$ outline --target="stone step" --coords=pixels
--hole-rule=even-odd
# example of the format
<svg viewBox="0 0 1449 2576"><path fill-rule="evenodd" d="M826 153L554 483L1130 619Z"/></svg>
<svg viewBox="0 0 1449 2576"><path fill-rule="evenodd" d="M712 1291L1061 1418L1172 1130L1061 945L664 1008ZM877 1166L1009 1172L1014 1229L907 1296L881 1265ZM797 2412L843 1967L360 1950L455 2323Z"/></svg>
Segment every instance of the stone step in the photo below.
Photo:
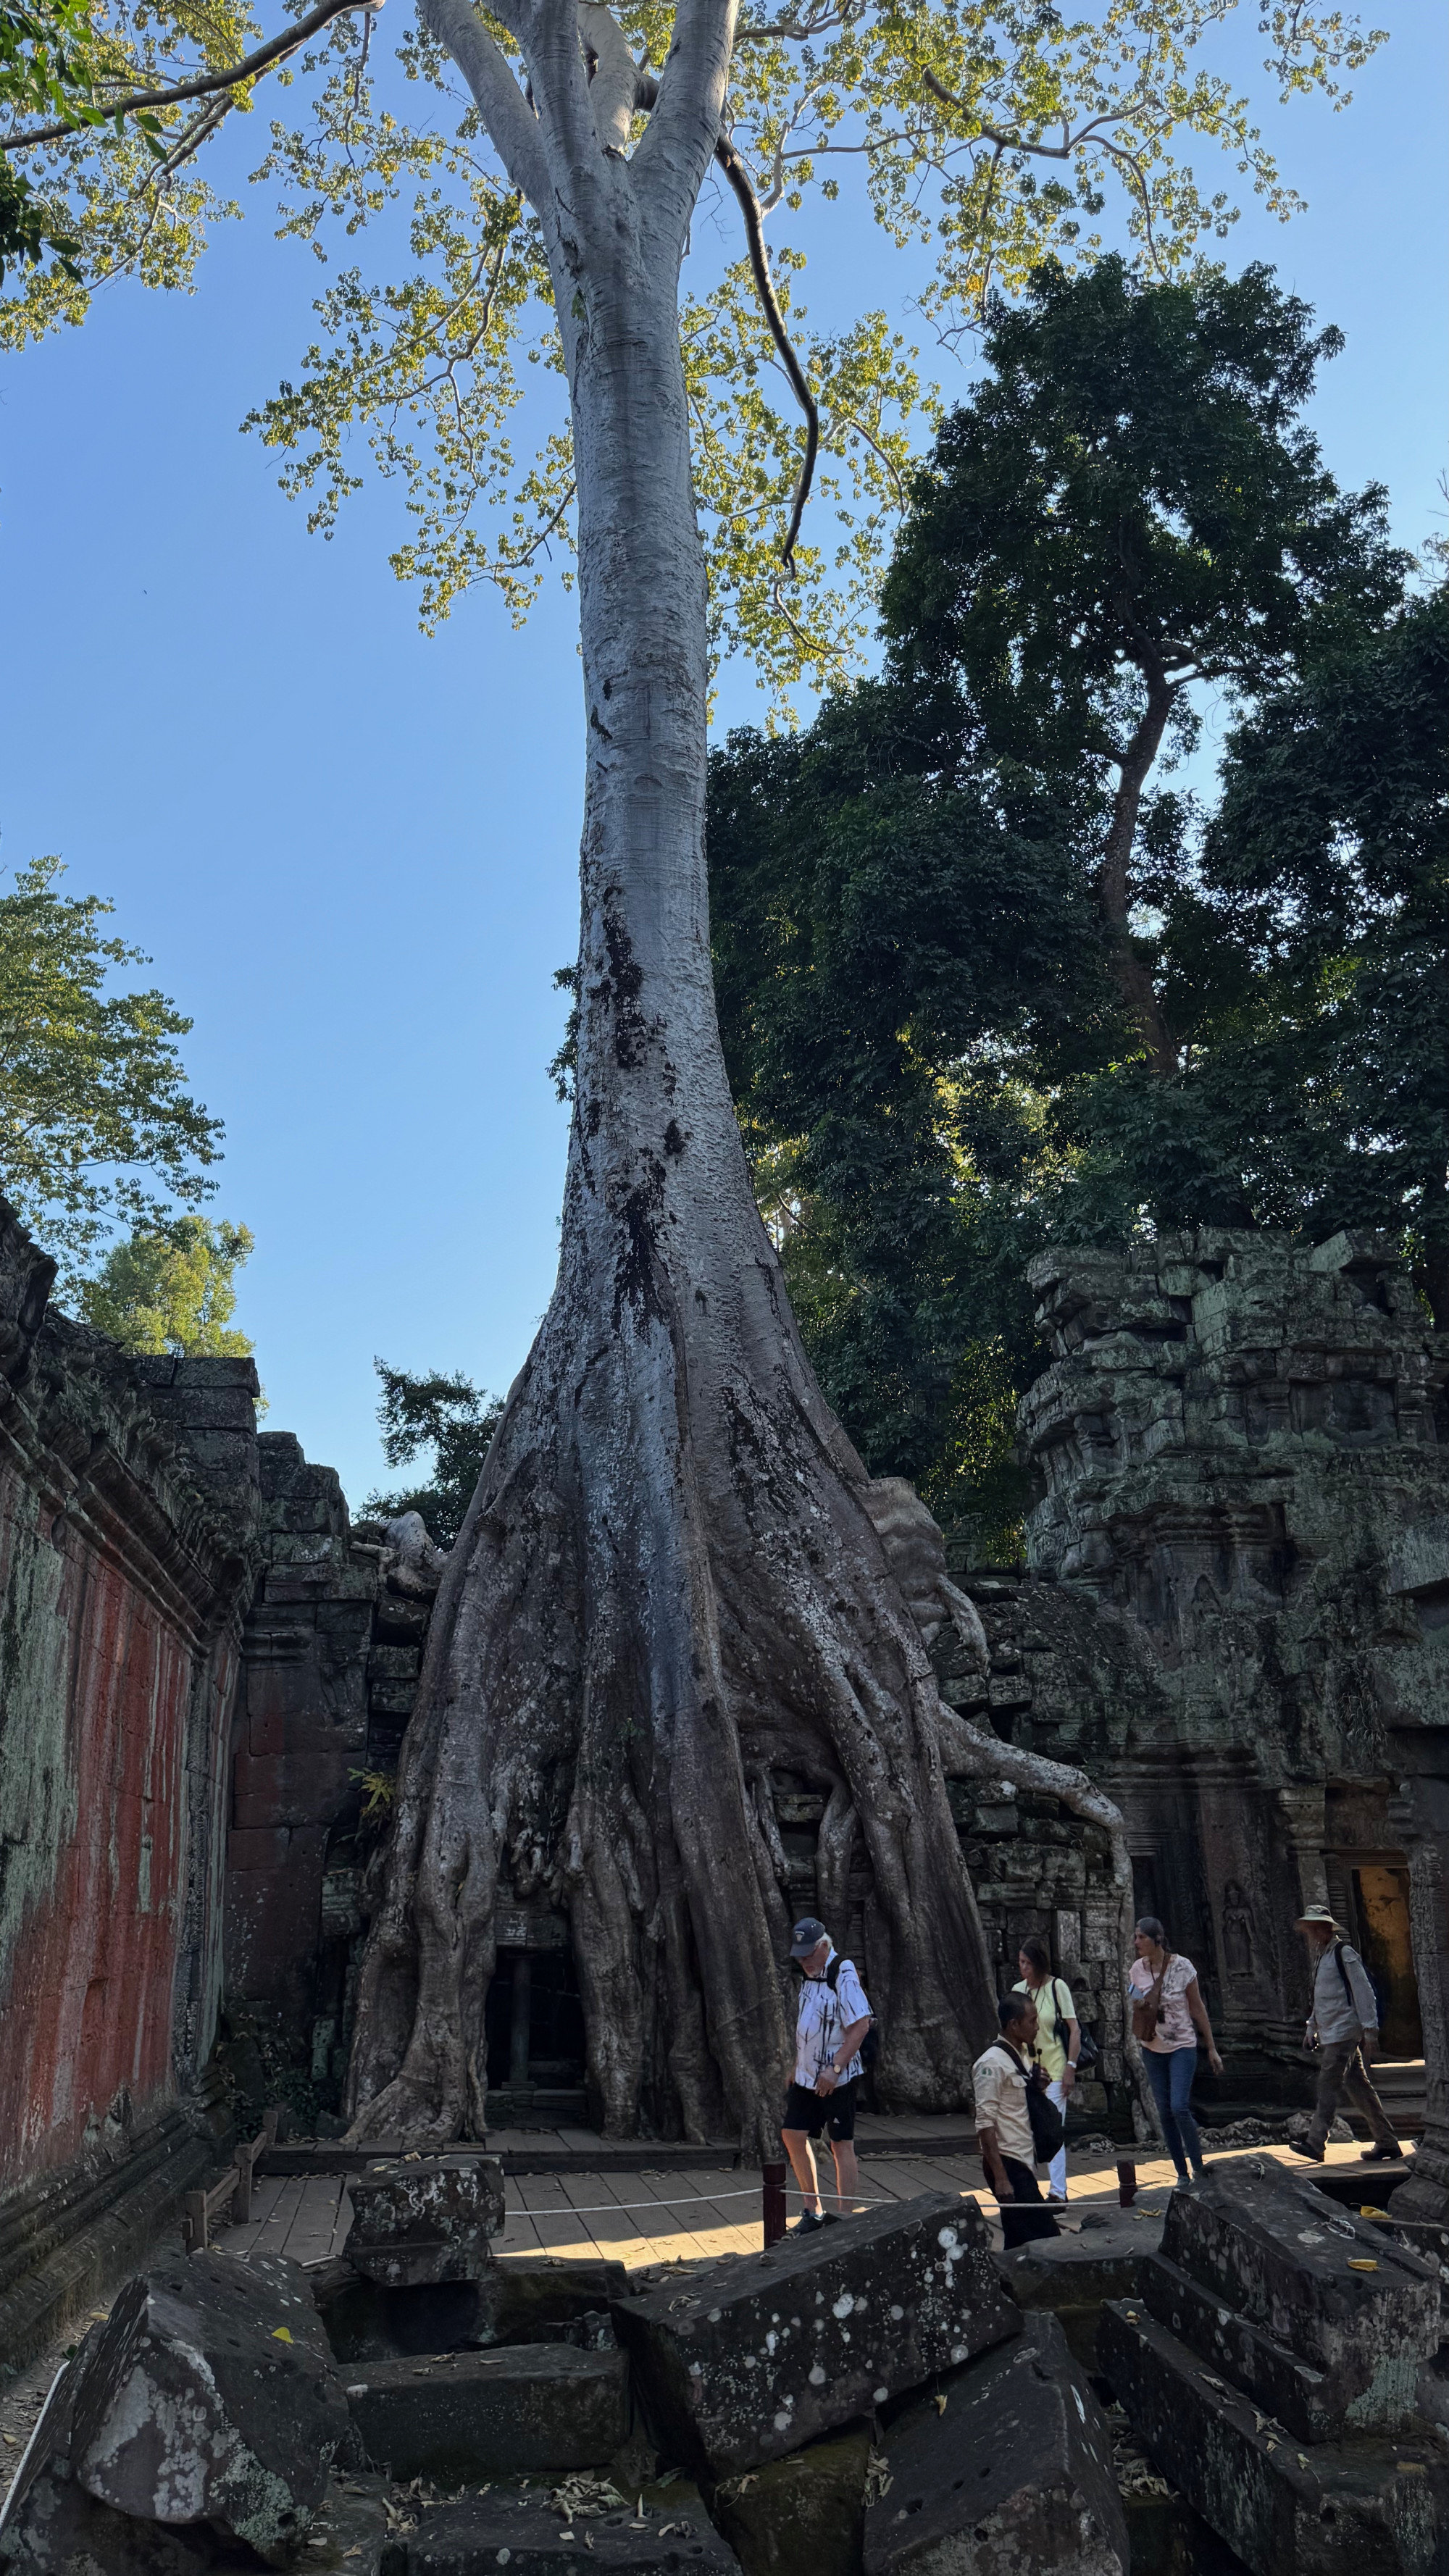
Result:
<svg viewBox="0 0 1449 2576"><path fill-rule="evenodd" d="M1109 2302L1098 2330L1104 2373L1139 2439L1161 2472L1251 2571L1251 2576L1438 2576L1449 2541L1449 2450L1423 2427L1399 2437L1364 2436L1342 2444L1306 2445L1215 2373L1138 2302Z"/></svg>
<svg viewBox="0 0 1449 2576"><path fill-rule="evenodd" d="M1175 2191L1169 2200L1160 2253L1225 2310L1240 2317L1332 2383L1332 2408L1341 2411L1361 2405L1382 2424L1396 2387L1410 2387L1418 2364L1431 2356L1440 2340L1439 2287L1435 2269L1394 2242L1382 2224L1353 2217L1327 2203L1312 2184L1275 2166L1216 2175L1195 2191Z"/></svg>
<svg viewBox="0 0 1449 2576"><path fill-rule="evenodd" d="M616 2330L633 2364L638 2390L657 2435L683 2463L712 2478L748 2470L881 2405L1021 2330L1021 2315L991 2256L986 2225L974 2201L932 2193L783 2241L761 2255L734 2258L612 2306Z"/></svg>
<svg viewBox="0 0 1449 2576"><path fill-rule="evenodd" d="M567 2344L529 2344L422 2359L369 2362L344 2381L348 2403L371 2463L400 2481L423 2475L450 2487L503 2474L603 2467L623 2444L628 2428L628 2372L623 2353L583 2351Z"/></svg>
<svg viewBox="0 0 1449 2576"><path fill-rule="evenodd" d="M1002 2576L1128 2576L1129 2546L1108 2424L1054 2317L1032 2316L1020 2336L951 2373L926 2400L907 2409L892 2426L884 2448L890 2487L866 2512L863 2576Z"/></svg>
<svg viewBox="0 0 1449 2576"><path fill-rule="evenodd" d="M1368 2394L1356 2388L1346 2397L1337 2376L1314 2368L1285 2345L1220 2303L1217 2298L1161 2255L1143 2263L1136 2293L1151 2315L1218 2372L1223 2373L1302 2442L1319 2443L1340 2439L1353 2431L1394 2431L1413 2408L1419 2363L1412 2357L1391 2365L1371 2382Z"/></svg>

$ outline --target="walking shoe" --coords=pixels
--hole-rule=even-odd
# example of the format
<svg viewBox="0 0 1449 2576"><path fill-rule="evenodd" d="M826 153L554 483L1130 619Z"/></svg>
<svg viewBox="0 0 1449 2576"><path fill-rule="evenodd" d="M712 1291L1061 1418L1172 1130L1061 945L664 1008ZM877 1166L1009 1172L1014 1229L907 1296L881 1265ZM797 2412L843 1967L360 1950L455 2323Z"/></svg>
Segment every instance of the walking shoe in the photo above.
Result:
<svg viewBox="0 0 1449 2576"><path fill-rule="evenodd" d="M828 2223L826 2214L803 2210L798 2219L785 2231L791 2235L806 2235L816 2232Z"/></svg>
<svg viewBox="0 0 1449 2576"><path fill-rule="evenodd" d="M1325 2160L1325 2151L1323 2145L1315 2146L1309 2143L1300 2146L1295 2144L1291 2145L1291 2152L1306 2160L1322 2164Z"/></svg>
<svg viewBox="0 0 1449 2576"><path fill-rule="evenodd" d="M1361 2160L1366 2162L1391 2161L1403 2161L1402 2148L1396 2144L1392 2146L1377 2144L1361 2152Z"/></svg>

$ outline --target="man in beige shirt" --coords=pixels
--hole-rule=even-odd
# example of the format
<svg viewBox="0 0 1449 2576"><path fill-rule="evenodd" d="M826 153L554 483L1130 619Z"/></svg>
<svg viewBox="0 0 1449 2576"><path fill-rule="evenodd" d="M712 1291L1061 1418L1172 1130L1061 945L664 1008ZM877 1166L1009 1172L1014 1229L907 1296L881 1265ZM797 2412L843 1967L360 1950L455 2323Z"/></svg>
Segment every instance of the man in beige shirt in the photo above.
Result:
<svg viewBox="0 0 1449 2576"><path fill-rule="evenodd" d="M973 2081L977 2137L986 2177L998 2200L1006 2250L1037 2238L1060 2234L1056 2220L1044 2205L1034 2171L1035 2148L1027 2105L1026 2089L1037 2022L1036 2007L1029 1993L1012 1992L998 2001L1000 2035L974 2064Z"/></svg>

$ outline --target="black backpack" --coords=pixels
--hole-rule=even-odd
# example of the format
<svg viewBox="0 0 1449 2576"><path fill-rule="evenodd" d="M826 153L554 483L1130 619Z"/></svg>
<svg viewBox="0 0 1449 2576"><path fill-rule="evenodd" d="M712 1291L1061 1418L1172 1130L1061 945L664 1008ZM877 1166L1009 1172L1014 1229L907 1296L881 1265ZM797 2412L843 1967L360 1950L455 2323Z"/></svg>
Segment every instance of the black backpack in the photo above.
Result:
<svg viewBox="0 0 1449 2576"><path fill-rule="evenodd" d="M1003 2036L996 2043L1024 2074L1027 2111L1031 2129L1036 2161L1049 2164L1065 2144L1065 2125L1061 2112L1048 2096L1046 2071L1038 2064L1028 2065Z"/></svg>
<svg viewBox="0 0 1449 2576"><path fill-rule="evenodd" d="M868 2073L875 2067L879 2057L878 2024L874 2018L858 2049L863 2072ZM838 2000L838 1981L843 1966L848 1963L837 1953L827 1967L824 1980Z"/></svg>

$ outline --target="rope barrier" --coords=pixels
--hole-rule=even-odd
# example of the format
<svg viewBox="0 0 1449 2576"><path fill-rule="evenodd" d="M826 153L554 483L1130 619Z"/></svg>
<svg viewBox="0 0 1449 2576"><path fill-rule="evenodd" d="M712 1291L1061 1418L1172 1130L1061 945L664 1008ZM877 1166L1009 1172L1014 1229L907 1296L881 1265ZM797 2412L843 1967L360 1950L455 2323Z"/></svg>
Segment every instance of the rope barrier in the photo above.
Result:
<svg viewBox="0 0 1449 2576"><path fill-rule="evenodd" d="M520 2206L514 2214L532 2218L616 2214L645 2210L666 2213L680 2207L744 2198L759 2202L761 2195L759 2187L751 2190L687 2196L643 2203L617 2203L577 2206L566 2204L555 2208ZM881 2206L902 2205L894 2196L886 2197L849 2194L853 2206ZM821 2198L839 2197L830 2193L822 2193Z"/></svg>

